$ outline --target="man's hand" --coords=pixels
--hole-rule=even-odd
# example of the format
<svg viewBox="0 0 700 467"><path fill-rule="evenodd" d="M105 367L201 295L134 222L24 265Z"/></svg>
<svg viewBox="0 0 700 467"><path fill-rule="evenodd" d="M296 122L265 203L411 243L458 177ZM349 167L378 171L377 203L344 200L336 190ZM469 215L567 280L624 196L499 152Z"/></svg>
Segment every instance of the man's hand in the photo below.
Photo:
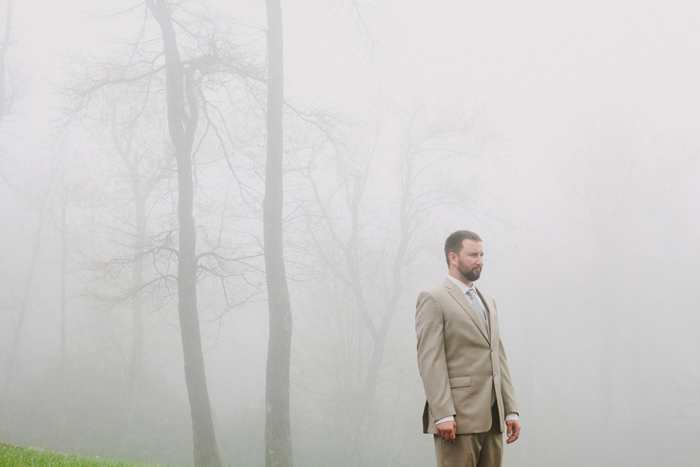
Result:
<svg viewBox="0 0 700 467"><path fill-rule="evenodd" d="M507 429L507 444L511 444L519 438L521 428L518 420L510 420L506 421Z"/></svg>
<svg viewBox="0 0 700 467"><path fill-rule="evenodd" d="M448 441L454 442L456 437L456 423L453 419L436 425L437 433L440 437Z"/></svg>

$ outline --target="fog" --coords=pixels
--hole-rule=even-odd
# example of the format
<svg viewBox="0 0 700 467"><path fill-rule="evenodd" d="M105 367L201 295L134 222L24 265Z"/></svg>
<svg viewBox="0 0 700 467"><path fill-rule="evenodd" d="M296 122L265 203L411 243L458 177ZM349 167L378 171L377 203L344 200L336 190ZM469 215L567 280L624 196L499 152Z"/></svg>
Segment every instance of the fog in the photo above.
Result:
<svg viewBox="0 0 700 467"><path fill-rule="evenodd" d="M697 466L700 425L700 313L700 224L695 213L700 202L700 3L687 1L516 2L292 0L282 2L284 53L284 261L293 321L290 375L291 440L295 466L434 466L433 436L422 434L423 389L416 362L415 303L418 293L445 278L444 240L453 230L470 229L484 238L485 268L477 285L495 298L523 429L519 441L505 447L504 466ZM181 255L178 178L161 31L145 1L1 1L0 219L0 442L158 463L193 465L193 435L178 307L178 259ZM266 193L267 25L265 2L169 1L183 63L192 71L188 119L198 110L191 149L194 186L193 213L197 255L196 299L213 424L222 465L253 466L265 463L266 373L269 327L262 202Z"/></svg>

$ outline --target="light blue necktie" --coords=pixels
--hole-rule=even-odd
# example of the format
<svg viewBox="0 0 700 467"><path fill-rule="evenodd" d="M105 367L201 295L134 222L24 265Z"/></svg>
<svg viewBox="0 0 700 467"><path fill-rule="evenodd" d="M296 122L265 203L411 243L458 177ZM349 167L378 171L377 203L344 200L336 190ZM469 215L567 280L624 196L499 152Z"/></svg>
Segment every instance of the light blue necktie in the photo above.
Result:
<svg viewBox="0 0 700 467"><path fill-rule="evenodd" d="M486 316L486 312L481 302L474 289L470 288L469 290L468 288L467 294L470 300L477 310L481 312L487 322L488 322L488 320Z"/></svg>

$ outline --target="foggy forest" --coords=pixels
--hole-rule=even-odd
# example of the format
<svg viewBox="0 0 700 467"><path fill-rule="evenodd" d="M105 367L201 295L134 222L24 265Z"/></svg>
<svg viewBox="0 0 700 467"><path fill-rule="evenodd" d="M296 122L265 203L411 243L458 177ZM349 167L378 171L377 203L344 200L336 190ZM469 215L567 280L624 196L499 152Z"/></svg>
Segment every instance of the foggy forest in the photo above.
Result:
<svg viewBox="0 0 700 467"><path fill-rule="evenodd" d="M79 454L174 465L253 467L412 467L436 465L432 436L421 433L425 394L416 362L415 297L446 277L444 239L458 228L477 232L484 240L484 270L477 285L495 298L522 425L520 440L504 448L504 465L529 467L594 466L697 466L700 459L700 319L700 132L700 2L678 0L561 2L557 1L357 0L0 0L0 442Z"/></svg>

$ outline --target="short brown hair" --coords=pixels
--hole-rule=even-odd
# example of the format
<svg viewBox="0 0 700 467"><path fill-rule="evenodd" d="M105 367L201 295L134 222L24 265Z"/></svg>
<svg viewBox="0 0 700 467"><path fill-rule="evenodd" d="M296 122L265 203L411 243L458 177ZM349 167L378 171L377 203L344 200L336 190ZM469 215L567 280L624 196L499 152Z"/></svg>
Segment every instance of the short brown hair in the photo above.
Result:
<svg viewBox="0 0 700 467"><path fill-rule="evenodd" d="M444 248L446 260L449 269L450 262L449 259L449 253L452 252L458 255L462 249L463 245L463 240L467 239L478 242L482 242L482 240L477 233L466 230L458 230L447 237Z"/></svg>

